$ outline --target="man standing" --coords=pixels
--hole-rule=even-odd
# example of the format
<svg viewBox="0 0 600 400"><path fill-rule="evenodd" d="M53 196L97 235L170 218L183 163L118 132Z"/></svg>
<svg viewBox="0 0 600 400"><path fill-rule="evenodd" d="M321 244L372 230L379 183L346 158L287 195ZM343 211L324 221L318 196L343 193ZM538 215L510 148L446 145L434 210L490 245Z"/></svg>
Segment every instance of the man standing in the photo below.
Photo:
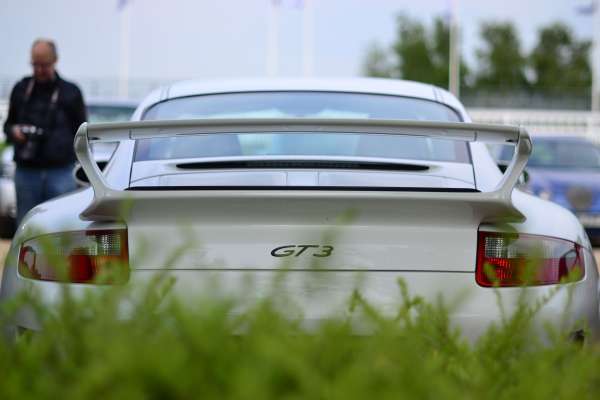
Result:
<svg viewBox="0 0 600 400"><path fill-rule="evenodd" d="M17 223L20 223L24 215L36 205L61 194L73 190L76 186L71 172L75 161L73 145L74 136L79 125L86 121L86 111L81 92L76 85L61 78L54 68L58 58L55 44L51 40L39 39L33 43L31 51L31 63L33 70L33 76L24 78L15 85L11 93L8 115L4 125L4 131L8 141L14 143L14 159L16 163L15 184L17 199Z"/></svg>

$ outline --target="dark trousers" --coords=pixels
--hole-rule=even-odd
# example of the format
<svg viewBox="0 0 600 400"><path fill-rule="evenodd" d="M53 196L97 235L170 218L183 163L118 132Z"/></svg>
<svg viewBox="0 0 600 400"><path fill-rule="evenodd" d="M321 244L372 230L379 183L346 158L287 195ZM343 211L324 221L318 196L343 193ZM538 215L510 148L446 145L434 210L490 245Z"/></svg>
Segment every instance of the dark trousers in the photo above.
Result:
<svg viewBox="0 0 600 400"><path fill-rule="evenodd" d="M37 205L52 198L71 191L77 187L72 174L73 164L68 166L52 168L29 168L17 166L15 174L15 184L17 203L17 224L20 224L23 218L27 212Z"/></svg>

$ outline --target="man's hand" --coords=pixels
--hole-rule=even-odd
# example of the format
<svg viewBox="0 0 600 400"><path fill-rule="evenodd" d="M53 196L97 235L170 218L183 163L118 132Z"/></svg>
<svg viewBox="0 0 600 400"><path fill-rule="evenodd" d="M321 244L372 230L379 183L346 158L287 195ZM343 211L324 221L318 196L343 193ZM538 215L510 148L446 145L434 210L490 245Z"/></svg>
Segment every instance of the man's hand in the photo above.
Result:
<svg viewBox="0 0 600 400"><path fill-rule="evenodd" d="M19 125L14 125L12 128L12 138L14 142L20 143L24 143L27 139L25 135L22 132Z"/></svg>

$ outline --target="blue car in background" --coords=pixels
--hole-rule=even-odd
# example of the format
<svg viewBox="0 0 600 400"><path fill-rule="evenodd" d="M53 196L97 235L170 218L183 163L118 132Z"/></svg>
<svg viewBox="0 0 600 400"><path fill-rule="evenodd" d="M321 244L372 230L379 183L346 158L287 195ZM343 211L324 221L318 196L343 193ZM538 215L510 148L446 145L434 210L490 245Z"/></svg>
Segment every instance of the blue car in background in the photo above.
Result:
<svg viewBox="0 0 600 400"><path fill-rule="evenodd" d="M576 214L585 228L591 241L596 245L600 245L600 146L584 138L574 137L533 137L534 147L526 168L528 175L524 189L540 197L554 202L569 209ZM511 159L513 149L505 147L501 152L499 158L501 162Z"/></svg>

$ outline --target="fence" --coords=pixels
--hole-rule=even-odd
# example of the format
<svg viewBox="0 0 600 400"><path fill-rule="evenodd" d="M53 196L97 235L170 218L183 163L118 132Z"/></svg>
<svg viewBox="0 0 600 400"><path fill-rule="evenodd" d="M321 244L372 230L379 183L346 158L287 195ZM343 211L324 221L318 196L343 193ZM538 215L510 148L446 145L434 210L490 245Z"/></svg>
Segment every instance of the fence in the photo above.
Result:
<svg viewBox="0 0 600 400"><path fill-rule="evenodd" d="M123 97L119 90L119 83L117 79L111 78L82 78L74 80L81 89L86 99L95 98L116 98ZM128 81L127 90L127 98L134 100L140 100L148 93L157 88L170 82L169 80L153 79L132 79ZM0 76L0 101L9 98L13 85L21 78L9 76Z"/></svg>
<svg viewBox="0 0 600 400"><path fill-rule="evenodd" d="M488 108L496 109L500 108L519 109L550 110L579 110L583 111L590 110L591 106L590 88L570 88L540 89L540 88L528 90L508 89L500 87L489 89L482 89L462 88L460 98L462 103L468 108Z"/></svg>
<svg viewBox="0 0 600 400"><path fill-rule="evenodd" d="M504 109L470 108L468 111L472 119L476 122L498 124L522 125L528 128L532 135L560 135L583 136L600 143L600 113L594 113L587 111L583 111L539 110Z"/></svg>
<svg viewBox="0 0 600 400"><path fill-rule="evenodd" d="M466 105L473 120L477 122L503 124L522 125L528 128L533 135L541 134L548 135L574 135L587 137L600 143L600 113L595 114L585 110L589 105L589 94L581 91L564 91L559 94L555 91L536 92L479 90L463 93L461 99ZM75 80L82 89L86 98L119 98L118 81L113 78L83 78ZM170 83L166 80L152 79L131 79L128 85L128 97L132 99L140 99L155 88ZM0 123L5 119L7 101L10 91L18 78L4 75L0 77ZM503 108L509 106L513 108Z"/></svg>
<svg viewBox="0 0 600 400"><path fill-rule="evenodd" d="M523 125L528 128L532 135L570 135L587 137L595 141L600 143L600 113L594 113L583 111L558 111L534 110L495 109L473 108L467 110L474 122L498 124ZM7 109L7 100L0 100L0 124L5 120Z"/></svg>

